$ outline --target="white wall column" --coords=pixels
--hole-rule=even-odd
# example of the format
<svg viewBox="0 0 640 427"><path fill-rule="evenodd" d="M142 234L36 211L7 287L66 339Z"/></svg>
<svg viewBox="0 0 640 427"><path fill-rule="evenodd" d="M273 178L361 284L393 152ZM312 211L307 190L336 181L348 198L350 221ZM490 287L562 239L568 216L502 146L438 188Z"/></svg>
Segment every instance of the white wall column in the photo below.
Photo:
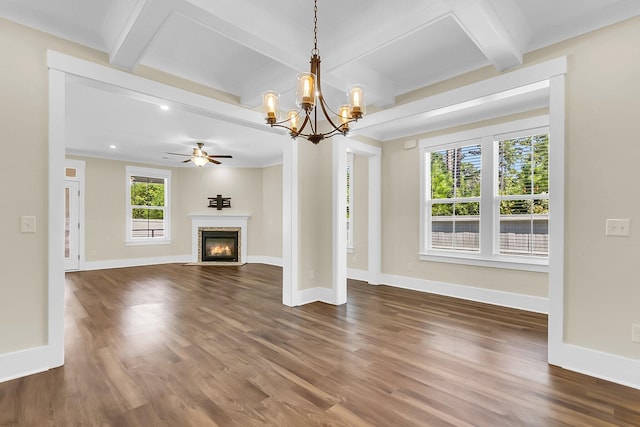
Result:
<svg viewBox="0 0 640 427"><path fill-rule="evenodd" d="M283 152L283 259L283 290L282 297L284 305L291 306L295 305L295 297L298 287L298 176L298 144L287 141L284 145Z"/></svg>
<svg viewBox="0 0 640 427"><path fill-rule="evenodd" d="M347 139L343 137L337 136L333 138L332 155L333 171L332 175L333 185L333 240L332 244L333 256L333 291L336 304L340 305L347 302L347 241L346 218L346 194L347 182L346 178L347 162Z"/></svg>

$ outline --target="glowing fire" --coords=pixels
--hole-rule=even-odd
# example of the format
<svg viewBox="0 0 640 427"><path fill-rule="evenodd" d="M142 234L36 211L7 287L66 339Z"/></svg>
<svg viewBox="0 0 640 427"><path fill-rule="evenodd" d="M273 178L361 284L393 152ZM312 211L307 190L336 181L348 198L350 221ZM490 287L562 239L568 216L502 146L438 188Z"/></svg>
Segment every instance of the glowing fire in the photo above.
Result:
<svg viewBox="0 0 640 427"><path fill-rule="evenodd" d="M231 248L227 245L216 245L209 248L209 255L212 256L231 256L232 252Z"/></svg>

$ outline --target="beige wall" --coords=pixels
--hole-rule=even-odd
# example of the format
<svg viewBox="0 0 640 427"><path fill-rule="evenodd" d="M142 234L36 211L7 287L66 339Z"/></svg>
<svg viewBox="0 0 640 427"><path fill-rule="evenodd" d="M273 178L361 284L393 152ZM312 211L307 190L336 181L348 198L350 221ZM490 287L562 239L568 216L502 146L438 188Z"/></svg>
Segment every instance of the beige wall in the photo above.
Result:
<svg viewBox="0 0 640 427"><path fill-rule="evenodd" d="M262 255L269 257L282 258L283 229L283 196L283 171L282 164L262 169L262 183L263 181L262 198L263 231L262 242Z"/></svg>
<svg viewBox="0 0 640 427"><path fill-rule="evenodd" d="M6 160L0 171L0 192L3 202L0 206L0 240L4 243L0 248L0 354L47 344L47 272L48 230L47 224L48 172L48 75L46 52L50 49L108 66L108 55L43 33L0 18L0 47L3 57L0 73L0 147ZM238 98L201 85L144 67L137 67L134 73L164 83L236 104ZM33 234L20 233L20 219L22 215L36 216L37 232ZM25 149L31 156L28 172L17 160L24 157Z"/></svg>
<svg viewBox="0 0 640 427"><path fill-rule="evenodd" d="M565 266L566 308L565 331L568 342L608 353L640 359L640 345L630 343L630 323L640 323L640 287L637 283L639 275L640 233L634 232L630 238L604 238L605 218L631 218L634 231L640 208L637 187L637 160L640 156L637 116L640 108L640 17L572 40L525 56L525 66L565 54L568 58L569 68L567 77ZM0 354L46 343L47 223L47 82L46 49L52 49L106 65L107 55L26 28L0 19L0 49L3 53L3 65L0 69L0 143L5 161L0 173L2 203L0 210L0 296ZM417 261L418 157L412 150L404 151L399 143L383 144L383 257L392 256L384 261L383 272L502 289L504 285L494 285L496 271ZM330 254L330 233L320 231L330 229L330 202L322 194L330 194L327 167L331 157L329 144L316 147L301 143L301 245L308 254L301 261L301 277L305 277L314 253ZM486 68L401 97L402 102L416 99L498 74L494 69ZM506 285L514 282L519 292L544 295L539 286L545 276L501 271L499 281ZM141 67L136 73L170 84L221 98L225 96L212 90ZM38 221L36 234L19 233L19 220L21 215L35 215ZM305 281L311 285L324 283L326 272L316 272L316 279ZM26 149L31 154L28 170L18 161ZM331 261L324 254L317 265L326 266L330 278ZM197 178L179 175L181 184ZM213 191L223 188L208 182Z"/></svg>
<svg viewBox="0 0 640 427"><path fill-rule="evenodd" d="M502 118L454 128L390 142L383 144L382 161L382 230L382 272L384 273L453 284L477 287L500 291L546 297L548 289L548 274L512 270L423 261L419 259L420 183L420 161L418 148L404 149L404 142L408 139L424 138L502 122L506 118ZM514 120L533 115L545 114L546 110L537 110L531 113L508 116L505 120Z"/></svg>
<svg viewBox="0 0 640 427"><path fill-rule="evenodd" d="M298 228L298 289L302 290L315 287L332 288L332 148L331 144L325 141L316 146L303 140L298 140L298 147L298 215L299 219Z"/></svg>
<svg viewBox="0 0 640 427"><path fill-rule="evenodd" d="M640 359L640 345L631 343L631 323L640 324L640 289L637 278L640 274L640 233L634 233L628 238L608 238L604 236L605 218L631 218L632 224L639 221L640 201L637 196L637 161L640 156L637 120L640 105L640 17L525 55L525 66L566 55L568 59L566 98L565 225L565 340L573 344L634 359ZM542 274L523 273L423 262L417 260L418 236L418 181L419 161L416 149L404 151L400 141L383 144L383 272L536 295L546 295L546 276ZM403 96L399 101L407 102L491 77L500 74L488 67Z"/></svg>
<svg viewBox="0 0 640 427"><path fill-rule="evenodd" d="M626 22L531 55L526 59L539 60L554 55L567 54L569 67L567 78L566 184L565 253L566 314L565 325L566 339L571 343L640 360L640 344L631 342L631 324L640 324L640 235L638 231L640 206L638 179L640 148L638 120L640 109L640 20L636 18ZM631 218L632 236L628 238L604 237L605 218Z"/></svg>
<svg viewBox="0 0 640 427"><path fill-rule="evenodd" d="M101 261L134 258L146 258L175 255L182 255L190 253L190 237L182 234L177 226L181 221L180 215L175 211L180 201L180 180L175 168L171 169L156 166L101 159L72 157L86 162L85 178L85 261ZM172 218L172 244L163 245L125 246L126 217L126 192L126 165L148 167L172 171L172 192L171 196Z"/></svg>
<svg viewBox="0 0 640 427"><path fill-rule="evenodd" d="M125 195L126 165L163 169L168 169L158 166L137 164L120 161L70 156L86 162L85 235L86 261L95 261L189 255L191 251L191 221L188 215L196 213L212 213L216 210L208 207L208 197L214 197L218 194L231 198L231 208L224 209L225 213L247 213L251 215L248 224L248 256L280 256L267 254L263 246L263 191L265 186L263 182L263 168L190 167L170 168L172 174L171 215L172 235L171 244L159 245L126 246L124 241L126 224ZM277 197L277 171L280 166L270 167L268 188L272 193L271 198ZM282 226L268 230L271 234L279 232L279 249L281 253ZM271 206L271 218L282 215L281 201L279 208ZM280 201L282 190L280 177L279 187Z"/></svg>
<svg viewBox="0 0 640 427"><path fill-rule="evenodd" d="M225 197L231 197L231 208L224 209L225 213L246 213L251 215L248 222L248 233L247 250L249 256L263 255L262 238L263 229L262 206L262 192L263 188L262 175L262 169L255 168L205 167L199 168L179 168L180 185L179 190L181 199L180 204L180 216L186 219L189 229L189 237L191 224L188 214L197 213L210 213L216 209L208 208L208 197L216 197L218 193ZM187 253L191 252L190 248Z"/></svg>
<svg viewBox="0 0 640 427"><path fill-rule="evenodd" d="M368 270L368 193L369 185L368 166L369 158L361 155L354 155L353 178L353 209L354 242L353 251L347 255L347 265L349 269Z"/></svg>
<svg viewBox="0 0 640 427"><path fill-rule="evenodd" d="M62 41L5 20L0 19L0 50L3 56L0 71L0 146L3 157L3 165L0 169L0 242L0 337L0 354L45 344L47 339L47 267L48 235L47 219L48 123L48 74L46 62L46 50L50 48L100 62L106 61L106 55ZM20 217L24 215L36 217L36 233L24 234L20 232ZM19 162L29 152L29 163L27 167Z"/></svg>

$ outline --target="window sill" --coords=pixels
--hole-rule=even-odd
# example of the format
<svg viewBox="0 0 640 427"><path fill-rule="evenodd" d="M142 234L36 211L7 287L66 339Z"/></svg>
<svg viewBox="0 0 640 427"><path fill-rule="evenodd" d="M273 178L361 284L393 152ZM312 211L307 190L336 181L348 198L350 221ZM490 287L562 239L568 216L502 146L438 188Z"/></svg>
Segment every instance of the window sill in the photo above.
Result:
<svg viewBox="0 0 640 427"><path fill-rule="evenodd" d="M500 256L495 256L491 258L483 258L476 254L466 253L457 254L437 252L431 252L427 253L420 253L419 257L421 261L426 261L447 263L487 267L516 270L548 273L548 258L538 259Z"/></svg>
<svg viewBox="0 0 640 427"><path fill-rule="evenodd" d="M125 243L126 246L134 246L155 245L164 245L171 244L171 240L169 239L138 239L134 240L126 240Z"/></svg>

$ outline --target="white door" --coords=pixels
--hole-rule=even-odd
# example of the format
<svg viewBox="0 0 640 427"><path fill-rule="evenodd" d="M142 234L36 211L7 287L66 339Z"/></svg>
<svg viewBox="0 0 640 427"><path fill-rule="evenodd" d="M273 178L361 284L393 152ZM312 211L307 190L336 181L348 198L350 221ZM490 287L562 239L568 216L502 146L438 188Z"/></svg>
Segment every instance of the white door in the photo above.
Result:
<svg viewBox="0 0 640 427"><path fill-rule="evenodd" d="M64 195L65 217L65 241L64 248L65 270L79 270L79 181L65 180Z"/></svg>

